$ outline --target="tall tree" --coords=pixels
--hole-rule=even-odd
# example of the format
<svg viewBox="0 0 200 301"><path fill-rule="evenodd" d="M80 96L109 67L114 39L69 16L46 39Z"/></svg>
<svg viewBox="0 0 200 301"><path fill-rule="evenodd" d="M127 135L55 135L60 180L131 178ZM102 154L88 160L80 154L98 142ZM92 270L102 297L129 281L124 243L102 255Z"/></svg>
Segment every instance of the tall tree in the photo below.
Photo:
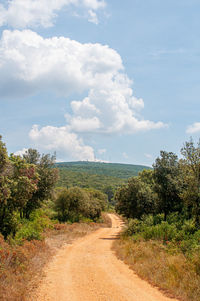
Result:
<svg viewBox="0 0 200 301"><path fill-rule="evenodd" d="M10 196L11 192L10 187L11 181L9 178L12 173L12 168L8 158L6 147L4 143L2 142L2 138L0 135L0 231L4 236L5 238L12 230L14 225L11 221L13 209L9 204L8 200Z"/></svg>
<svg viewBox="0 0 200 301"><path fill-rule="evenodd" d="M158 194L157 205L157 209L159 213L164 213L164 218L166 221L167 215L171 212L178 211L182 211L182 201L180 197L179 173L180 172L179 168L179 164L177 155L171 152L161 151L160 153L160 157L158 157L153 165L154 171L154 177L155 185L154 185L156 193Z"/></svg>
<svg viewBox="0 0 200 301"><path fill-rule="evenodd" d="M58 171L55 167L54 169L55 159L55 155L51 156L47 154L40 155L38 151L34 149L28 149L28 150L23 157L26 161L26 162L35 164L37 173L38 173L39 177L37 185L37 189L29 200L24 208L24 213L27 218L29 218L30 214L34 209L39 208L44 200L50 198L52 194L53 190L58 179Z"/></svg>
<svg viewBox="0 0 200 301"><path fill-rule="evenodd" d="M129 178L128 184L121 187L117 190L115 194L116 206L116 211L121 214L128 218L139 218L143 215L145 214L152 213L153 209L153 193L151 188L138 177L134 177L130 179Z"/></svg>
<svg viewBox="0 0 200 301"><path fill-rule="evenodd" d="M195 217L196 226L200 227L200 139L196 146L195 146L193 141L191 138L190 141L185 143L182 149L181 150L181 154L183 155L184 159L182 162L184 174L184 180L185 188L182 194L182 196L184 200L189 212Z"/></svg>
<svg viewBox="0 0 200 301"><path fill-rule="evenodd" d="M27 204L32 197L34 193L38 190L38 185L37 187L39 177L38 173L36 171L35 165L27 163L24 159L19 156L15 156L11 154L10 159L13 169L12 179L11 186L11 194L9 200L12 204L14 208L19 210L21 218L25 217L24 214L24 209L26 208Z"/></svg>

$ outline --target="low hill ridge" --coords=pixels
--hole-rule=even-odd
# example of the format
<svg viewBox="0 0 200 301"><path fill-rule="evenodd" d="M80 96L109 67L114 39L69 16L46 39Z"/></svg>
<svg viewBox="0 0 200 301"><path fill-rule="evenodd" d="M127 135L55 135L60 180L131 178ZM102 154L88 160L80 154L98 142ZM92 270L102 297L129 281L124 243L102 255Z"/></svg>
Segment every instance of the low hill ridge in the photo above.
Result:
<svg viewBox="0 0 200 301"><path fill-rule="evenodd" d="M144 165L138 165L119 163L110 163L100 162L80 161L76 161L74 162L62 162L56 163L56 167L60 169L64 169L73 172L85 173L95 175L100 175L118 178L123 179L127 179L134 176L137 176L139 172L145 169L150 169L152 168Z"/></svg>

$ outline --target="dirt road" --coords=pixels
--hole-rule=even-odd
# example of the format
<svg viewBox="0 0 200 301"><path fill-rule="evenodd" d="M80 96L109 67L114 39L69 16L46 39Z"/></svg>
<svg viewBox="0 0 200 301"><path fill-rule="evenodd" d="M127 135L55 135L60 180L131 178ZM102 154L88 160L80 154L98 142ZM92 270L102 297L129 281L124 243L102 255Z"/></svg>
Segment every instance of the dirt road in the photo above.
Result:
<svg viewBox="0 0 200 301"><path fill-rule="evenodd" d="M38 301L170 301L174 300L163 296L161 292L151 286L146 282L137 277L122 261L118 260L111 249L112 242L120 232L122 224L119 218L111 213L112 224L112 228L103 228L98 230L87 236L77 240L71 245L67 245L61 249L47 267L45 272L46 276L43 280L34 299Z"/></svg>

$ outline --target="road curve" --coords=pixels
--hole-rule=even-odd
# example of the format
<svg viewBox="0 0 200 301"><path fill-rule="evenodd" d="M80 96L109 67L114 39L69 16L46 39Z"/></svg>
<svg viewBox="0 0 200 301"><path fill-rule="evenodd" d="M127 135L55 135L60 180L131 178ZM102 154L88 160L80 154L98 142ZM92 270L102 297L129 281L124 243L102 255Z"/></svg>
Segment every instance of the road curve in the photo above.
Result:
<svg viewBox="0 0 200 301"><path fill-rule="evenodd" d="M121 220L113 214L109 214L112 220L112 228L102 228L82 238L77 240L71 244L62 248L48 265L45 271L45 276L41 283L38 290L34 296L34 301L122 301L174 301L177 299L172 299L165 296L158 290L143 280L142 280L120 260L118 260L111 249L113 240L120 232L122 225Z"/></svg>

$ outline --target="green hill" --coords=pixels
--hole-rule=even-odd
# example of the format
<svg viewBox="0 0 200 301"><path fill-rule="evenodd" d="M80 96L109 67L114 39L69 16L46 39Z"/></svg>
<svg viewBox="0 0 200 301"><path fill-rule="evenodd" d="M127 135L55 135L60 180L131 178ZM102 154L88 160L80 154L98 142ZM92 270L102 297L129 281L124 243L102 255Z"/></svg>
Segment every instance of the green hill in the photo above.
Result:
<svg viewBox="0 0 200 301"><path fill-rule="evenodd" d="M115 190L119 186L127 181L128 178L135 176L137 176L139 172L145 169L150 169L150 167L139 165L112 163L90 162L84 161L80 161L76 162L68 162L56 163L56 167L60 170L60 178L58 182L58 186L66 187L77 186L84 188L92 188L100 190L105 192L106 187L111 186Z"/></svg>
<svg viewBox="0 0 200 301"><path fill-rule="evenodd" d="M85 172L91 174L101 175L108 176L112 176L125 179L129 178L133 176L137 176L139 172L145 169L150 169L152 168L146 166L140 165L114 163L94 162L82 161L79 161L75 162L68 162L56 163L56 166L60 169L64 169L76 172Z"/></svg>

